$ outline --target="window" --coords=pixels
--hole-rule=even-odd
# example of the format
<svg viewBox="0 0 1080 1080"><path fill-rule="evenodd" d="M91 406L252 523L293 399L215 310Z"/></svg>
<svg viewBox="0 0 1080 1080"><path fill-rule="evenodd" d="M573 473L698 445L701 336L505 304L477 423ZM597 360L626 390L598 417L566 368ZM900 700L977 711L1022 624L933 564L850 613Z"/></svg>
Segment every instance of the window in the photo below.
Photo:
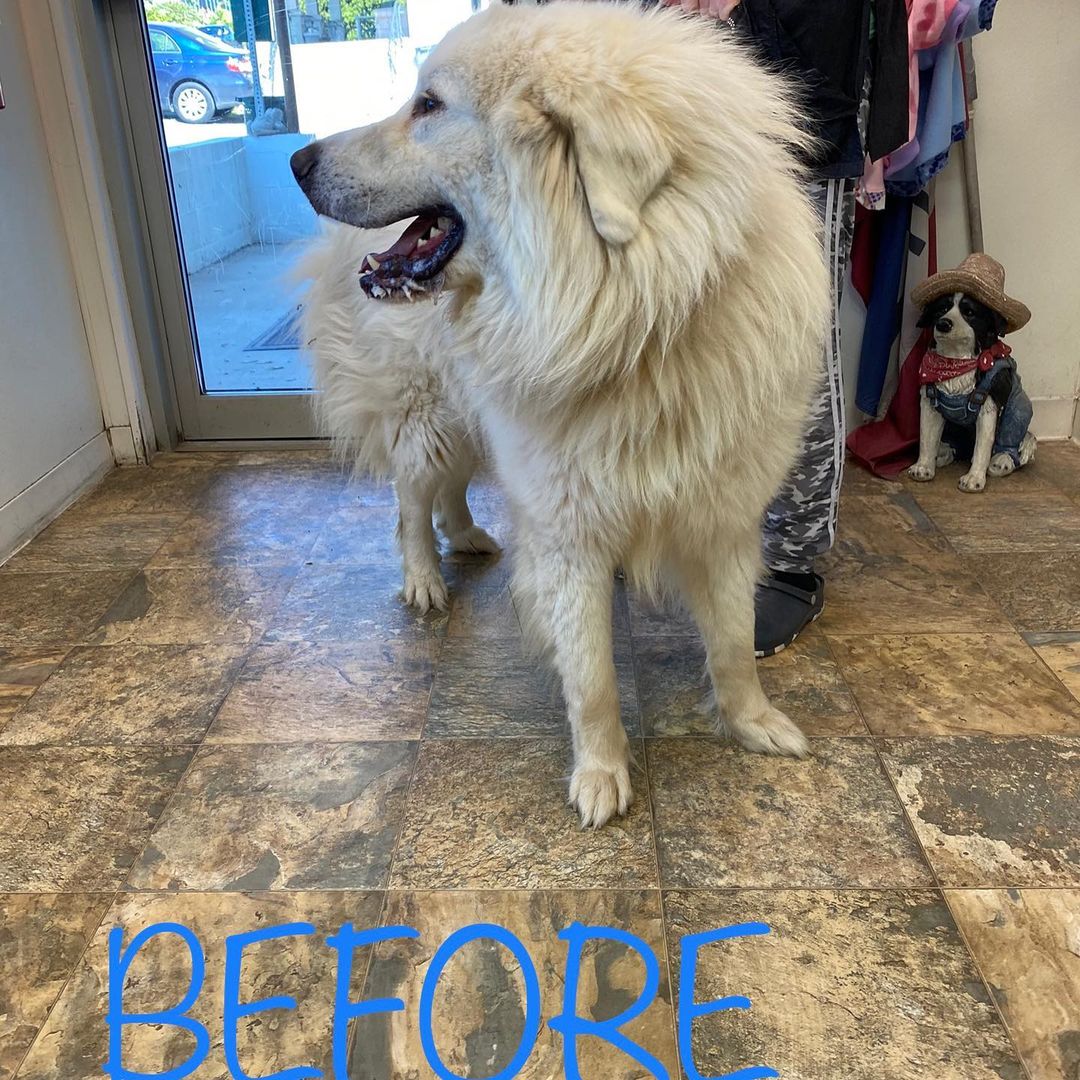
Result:
<svg viewBox="0 0 1080 1080"><path fill-rule="evenodd" d="M149 32L152 52L157 53L180 53L181 51L176 42L167 34L164 31L152 29Z"/></svg>

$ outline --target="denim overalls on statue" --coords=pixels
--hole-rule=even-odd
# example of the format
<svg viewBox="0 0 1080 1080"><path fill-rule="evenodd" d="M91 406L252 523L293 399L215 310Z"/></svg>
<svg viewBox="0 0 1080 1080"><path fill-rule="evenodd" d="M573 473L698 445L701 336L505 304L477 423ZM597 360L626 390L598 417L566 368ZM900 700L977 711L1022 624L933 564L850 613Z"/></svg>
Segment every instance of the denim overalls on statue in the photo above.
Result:
<svg viewBox="0 0 1080 1080"><path fill-rule="evenodd" d="M1017 467L1021 464L1019 452L1021 443L1028 430L1033 414L1032 404L1021 383L1013 357L999 357L990 368L978 376L975 387L969 394L949 394L941 392L935 384L927 384L926 391L928 400L947 420L943 438L961 458L970 459L974 446L974 431L976 419L989 394L990 386L996 374L1007 368L1013 371L1012 391L998 418L993 454L1008 453Z"/></svg>

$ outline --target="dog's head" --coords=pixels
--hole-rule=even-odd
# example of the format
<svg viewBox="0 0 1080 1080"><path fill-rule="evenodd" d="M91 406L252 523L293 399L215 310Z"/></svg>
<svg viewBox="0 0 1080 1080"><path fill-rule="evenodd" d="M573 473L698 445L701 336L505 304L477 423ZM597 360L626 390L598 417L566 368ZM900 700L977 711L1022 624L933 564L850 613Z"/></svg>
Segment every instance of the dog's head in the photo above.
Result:
<svg viewBox="0 0 1080 1080"><path fill-rule="evenodd" d="M1006 331L1006 319L978 300L961 292L944 295L929 303L922 312L917 324L921 328L932 328L935 350L945 356L962 358L975 356L991 346Z"/></svg>
<svg viewBox="0 0 1080 1080"><path fill-rule="evenodd" d="M663 337L734 262L748 256L753 232L768 227L770 193L798 170L791 148L807 145L784 85L755 65L738 46L706 23L663 12L643 14L631 6L570 1L544 7L490 7L453 30L424 62L415 95L400 111L380 123L321 140L293 155L293 172L317 212L354 226L373 228L413 219L397 243L357 267L364 292L379 299L410 298L415 290L457 289L456 313L469 310L469 299L488 306L481 323L495 335L519 334L530 319L526 351L537 357L537 377L550 378L557 349L567 355L566 335L589 329L591 356L630 355L648 338ZM803 257L797 241L790 258Z"/></svg>

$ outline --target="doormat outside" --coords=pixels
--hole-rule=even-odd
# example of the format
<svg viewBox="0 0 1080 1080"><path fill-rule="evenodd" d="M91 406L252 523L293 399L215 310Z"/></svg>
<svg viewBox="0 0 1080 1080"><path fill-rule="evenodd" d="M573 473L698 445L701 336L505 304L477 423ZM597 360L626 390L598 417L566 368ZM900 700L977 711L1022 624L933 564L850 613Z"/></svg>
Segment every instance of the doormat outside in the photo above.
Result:
<svg viewBox="0 0 1080 1080"><path fill-rule="evenodd" d="M298 304L295 309L289 312L274 323L265 331L252 340L242 351L299 350L301 346L299 335L299 320L301 308Z"/></svg>

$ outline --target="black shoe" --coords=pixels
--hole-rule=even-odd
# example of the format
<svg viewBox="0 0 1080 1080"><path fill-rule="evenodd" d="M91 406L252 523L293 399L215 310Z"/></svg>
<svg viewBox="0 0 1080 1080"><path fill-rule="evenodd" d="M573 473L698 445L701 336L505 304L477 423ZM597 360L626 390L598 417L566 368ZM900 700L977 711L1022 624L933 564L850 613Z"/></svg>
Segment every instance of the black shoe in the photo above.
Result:
<svg viewBox="0 0 1080 1080"><path fill-rule="evenodd" d="M821 615L824 605L824 580L817 574L807 575L814 580L814 588L802 588L775 574L771 574L758 585L755 596L755 657L762 658L772 656L791 645L803 630Z"/></svg>

